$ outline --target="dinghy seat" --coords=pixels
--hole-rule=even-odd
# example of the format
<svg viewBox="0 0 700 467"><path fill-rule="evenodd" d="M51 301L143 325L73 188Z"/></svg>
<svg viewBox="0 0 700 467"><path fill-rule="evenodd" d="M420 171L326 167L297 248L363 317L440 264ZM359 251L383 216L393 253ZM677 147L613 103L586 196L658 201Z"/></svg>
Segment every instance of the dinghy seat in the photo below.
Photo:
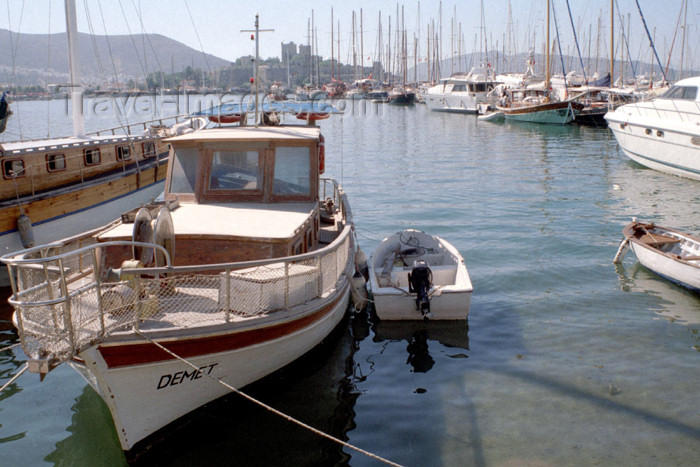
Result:
<svg viewBox="0 0 700 467"><path fill-rule="evenodd" d="M681 241L678 239L670 236L659 234L646 233L637 239L637 240L645 244L652 246L657 246L661 245L678 243Z"/></svg>

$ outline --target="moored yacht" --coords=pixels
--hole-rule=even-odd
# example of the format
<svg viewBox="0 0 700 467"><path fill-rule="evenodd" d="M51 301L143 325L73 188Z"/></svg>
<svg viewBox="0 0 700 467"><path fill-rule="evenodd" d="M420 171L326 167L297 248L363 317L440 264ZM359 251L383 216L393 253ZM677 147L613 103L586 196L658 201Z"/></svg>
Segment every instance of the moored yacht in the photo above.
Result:
<svg viewBox="0 0 700 467"><path fill-rule="evenodd" d="M693 179L700 180L700 92L700 76L679 81L663 94L652 100L633 103L621 106L605 115L608 125L615 135L622 151L631 159L640 164L656 170Z"/></svg>
<svg viewBox="0 0 700 467"><path fill-rule="evenodd" d="M494 74L489 67L474 68L467 74L454 75L448 78L441 79L440 83L428 89L422 96L429 109L435 111L462 113L478 113L479 104L488 102L488 94L494 87L496 83Z"/></svg>

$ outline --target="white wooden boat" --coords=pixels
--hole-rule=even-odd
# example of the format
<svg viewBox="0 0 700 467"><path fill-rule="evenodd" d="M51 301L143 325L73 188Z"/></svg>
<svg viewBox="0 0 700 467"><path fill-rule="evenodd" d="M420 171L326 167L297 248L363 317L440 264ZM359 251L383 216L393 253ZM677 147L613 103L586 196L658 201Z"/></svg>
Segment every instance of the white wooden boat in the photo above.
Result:
<svg viewBox="0 0 700 467"><path fill-rule="evenodd" d="M426 319L445 320L467 319L473 287L464 260L455 247L441 238L416 230L408 229L385 238L373 253L369 263L370 286L375 310L378 317L384 320Z"/></svg>
<svg viewBox="0 0 700 467"><path fill-rule="evenodd" d="M700 238L666 227L638 222L635 220L623 229L624 238L613 262L620 262L627 247L631 248L642 265L659 275L683 286L700 292Z"/></svg>
<svg viewBox="0 0 700 467"><path fill-rule="evenodd" d="M164 201L126 214L111 224L73 238L3 256L13 279L14 320L31 370L43 374L65 361L81 373L110 409L123 450L131 450L136 443L190 411L229 392L215 377L238 389L269 374L308 352L338 325L348 306L354 257L351 214L344 192L333 180L320 178L324 150L318 126L241 127L231 126L205 129L166 140L171 147Z"/></svg>
<svg viewBox="0 0 700 467"><path fill-rule="evenodd" d="M652 169L700 181L700 76L678 81L664 94L650 101L638 102L621 106L605 115L608 125L615 135L619 145L625 155L634 161Z"/></svg>

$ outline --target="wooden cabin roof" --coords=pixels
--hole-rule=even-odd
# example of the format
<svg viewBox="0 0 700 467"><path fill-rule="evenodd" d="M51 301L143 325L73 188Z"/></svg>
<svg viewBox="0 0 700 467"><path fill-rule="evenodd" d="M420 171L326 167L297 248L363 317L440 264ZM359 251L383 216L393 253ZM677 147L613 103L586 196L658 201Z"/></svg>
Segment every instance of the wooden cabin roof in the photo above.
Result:
<svg viewBox="0 0 700 467"><path fill-rule="evenodd" d="M176 209L171 212L176 235L202 236L229 236L255 238L286 239L293 237L297 230L312 214L316 207L316 203L309 202L305 203L232 203L210 204L182 204ZM108 241L120 238L131 238L134 224L120 224L99 236L100 241Z"/></svg>

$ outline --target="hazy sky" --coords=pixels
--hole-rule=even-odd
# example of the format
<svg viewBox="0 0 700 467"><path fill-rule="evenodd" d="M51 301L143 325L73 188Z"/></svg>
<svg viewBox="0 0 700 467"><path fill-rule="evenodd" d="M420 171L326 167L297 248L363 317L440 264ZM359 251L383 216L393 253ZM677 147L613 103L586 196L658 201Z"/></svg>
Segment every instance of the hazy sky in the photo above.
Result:
<svg viewBox="0 0 700 467"><path fill-rule="evenodd" d="M357 15L356 47L359 61L360 46L360 10L362 8L364 55L367 66L378 53L377 39L380 13L385 51L390 19L393 43L397 19L397 2L346 0L342 1L280 0L239 1L234 0L76 0L80 32L111 35L147 32L165 35L189 46L228 60L254 53L254 45L248 33L241 33L240 29L253 29L255 13L260 14L260 27L275 30L261 35L261 57L280 56L280 42L308 43L308 24L313 12L319 52L324 57L331 56L331 7L333 7L334 52L337 56L337 26L340 21L341 62L351 63L352 11ZM452 1L425 0L399 3L399 16L403 5L404 23L408 38L409 54L413 55L414 39L419 40L420 56L426 56L427 23L435 19L437 35L440 7L442 3L442 57L449 57L452 50L450 35L455 37L455 54L458 50L458 30L461 22L462 52L481 51L481 41L488 41L489 48L497 46L501 51L510 31L510 48L506 45L505 50L526 51L534 43L537 52L542 52L546 14L546 0L471 0ZM0 28L27 33L65 32L64 0L6 0L10 4L0 10ZM597 46L601 57L608 56L610 0L569 0L570 6L582 53L595 56ZM665 64L678 23L684 0L638 0L650 30L656 33L655 41L661 59ZM617 0L617 7L626 25L629 17L632 58L649 61L650 51L635 0ZM576 54L566 0L553 0L564 54ZM686 44L697 44L699 36L696 22L700 17L700 0L688 0ZM681 30L678 29L671 63L677 64L680 59ZM685 62L695 65L695 47L687 45ZM620 16L615 11L615 27L619 34ZM551 39L555 39L553 15ZM482 35L481 6L483 2L483 29ZM509 23L509 4L513 20Z"/></svg>

